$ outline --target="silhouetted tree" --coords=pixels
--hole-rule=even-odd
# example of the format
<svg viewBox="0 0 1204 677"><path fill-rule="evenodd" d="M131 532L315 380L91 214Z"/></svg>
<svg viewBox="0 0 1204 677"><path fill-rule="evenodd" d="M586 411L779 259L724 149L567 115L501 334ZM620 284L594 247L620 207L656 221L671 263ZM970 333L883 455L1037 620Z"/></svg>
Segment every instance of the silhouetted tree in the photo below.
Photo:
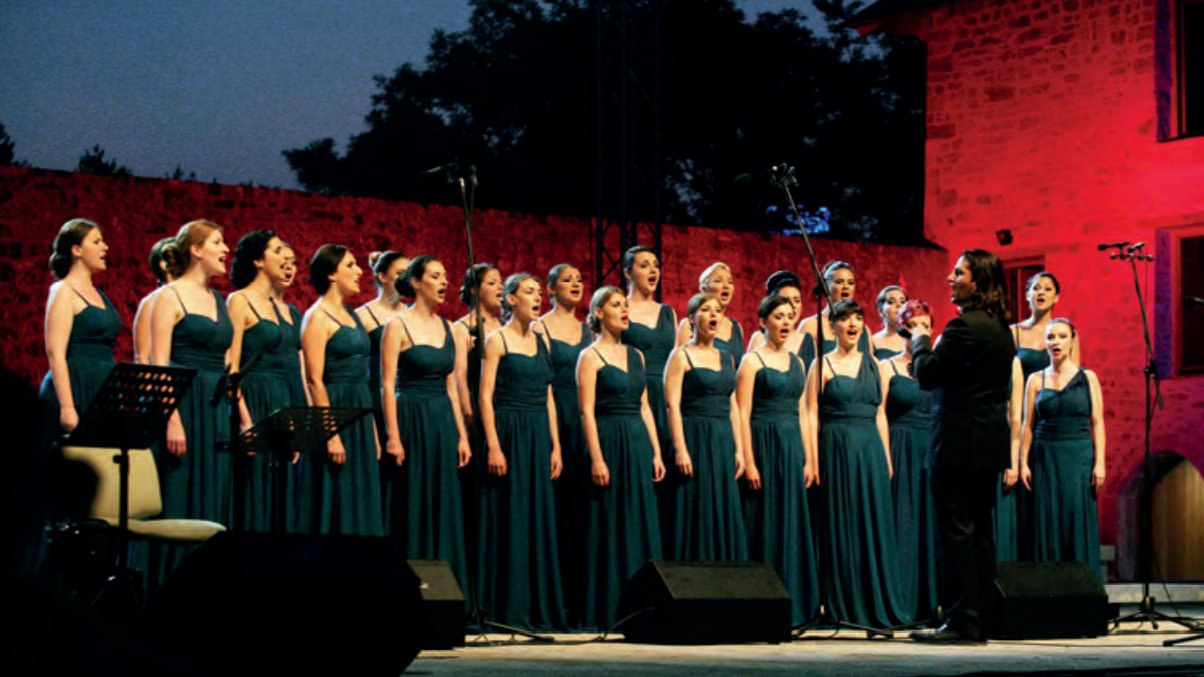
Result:
<svg viewBox="0 0 1204 677"><path fill-rule="evenodd" d="M0 165L10 165L14 164L14 153L15 143L8 134L3 124L0 122Z"/></svg>
<svg viewBox="0 0 1204 677"><path fill-rule="evenodd" d="M106 160L104 151L99 145L95 145L90 149L85 151L78 161L77 171L102 175L122 177L128 177L133 174L129 169L120 165L114 160Z"/></svg>
<svg viewBox="0 0 1204 677"><path fill-rule="evenodd" d="M632 151L646 168L656 161L660 170L637 176L659 197L665 221L749 228L782 227L761 215L782 200L772 189L734 186L735 176L785 161L797 166L800 183L795 196L809 207L830 206L834 235L900 241L917 239L922 229L924 50L916 41L888 36L863 37L843 26L861 4L839 0L817 0L827 30L813 31L798 11L762 14L750 21L730 0L475 0L468 28L459 32L435 31L425 65L404 64L388 77L378 76L365 131L350 138L342 155L331 137L283 152L301 184L310 191L426 201L452 201L455 194L420 179L421 170L455 159L474 163L482 181L478 205L543 213L593 214L597 200L595 168L612 149L608 128L599 128L599 107L612 105L608 81L599 86L596 62L599 20L604 42L625 31L628 47L620 57L608 52L606 68L625 63L632 123L648 131ZM636 218L653 218L642 205Z"/></svg>

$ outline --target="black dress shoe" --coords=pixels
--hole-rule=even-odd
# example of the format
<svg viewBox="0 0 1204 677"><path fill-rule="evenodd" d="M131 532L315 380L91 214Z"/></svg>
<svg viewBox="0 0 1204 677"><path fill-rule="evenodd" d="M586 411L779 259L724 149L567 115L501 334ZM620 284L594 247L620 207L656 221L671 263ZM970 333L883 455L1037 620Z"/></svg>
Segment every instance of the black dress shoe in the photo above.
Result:
<svg viewBox="0 0 1204 677"><path fill-rule="evenodd" d="M986 637L978 637L961 631L946 624L939 628L930 630L921 630L913 631L909 636L911 640L923 643L935 644L972 645L979 645L986 644Z"/></svg>

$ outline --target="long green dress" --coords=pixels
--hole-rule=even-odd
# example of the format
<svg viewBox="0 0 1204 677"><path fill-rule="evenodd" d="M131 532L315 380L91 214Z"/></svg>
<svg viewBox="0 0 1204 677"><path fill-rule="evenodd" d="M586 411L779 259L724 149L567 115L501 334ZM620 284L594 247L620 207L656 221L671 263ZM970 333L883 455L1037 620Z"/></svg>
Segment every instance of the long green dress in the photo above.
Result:
<svg viewBox="0 0 1204 677"><path fill-rule="evenodd" d="M302 481L302 518L304 527L311 533L348 535L379 536L384 534L381 510L380 484L373 419L368 415L357 419L339 433L345 452L345 463L333 464L324 449L315 450L307 460ZM329 318L340 326L326 342L323 381L331 407L370 409L372 405L364 362L369 349L367 333L353 311L347 309L355 323L347 326L328 313Z"/></svg>
<svg viewBox="0 0 1204 677"><path fill-rule="evenodd" d="M735 440L731 423L731 395L735 387L735 370L728 355L720 352L720 366L718 370L694 366L688 347L683 349L690 368L683 374L681 401L682 421L685 445L691 458L693 476L680 478L676 486L676 528L674 540L673 559L685 561L740 561L748 558L739 487L736 479Z"/></svg>
<svg viewBox="0 0 1204 677"><path fill-rule="evenodd" d="M1081 368L1061 391L1046 388L1042 372L1042 387L1037 396L1034 411L1036 421L1029 464L1032 471L1035 521L1035 553L1037 561L1085 562L1098 579L1101 575L1101 563L1097 497L1091 482L1094 459L1094 448L1091 436L1092 401L1089 381Z"/></svg>
<svg viewBox="0 0 1204 677"><path fill-rule="evenodd" d="M895 374L890 378L886 408L889 427L890 450L894 474L891 483L894 505L898 568L899 595L905 609L917 619L927 618L937 605L937 569L935 551L936 526L933 500L928 471L924 466L930 439L931 411L931 392L920 389L917 381L899 372L893 360L890 365Z"/></svg>
<svg viewBox="0 0 1204 677"><path fill-rule="evenodd" d="M550 354L553 372L552 385L563 464L561 476L555 483L555 492L560 569L565 601L569 611L570 624L578 624L584 592L585 525L588 507L588 490L591 483L589 457L583 434L576 383L576 366L581 351L588 347L592 335L582 321L579 342L572 343L555 338L545 323L542 330L550 340Z"/></svg>
<svg viewBox="0 0 1204 677"><path fill-rule="evenodd" d="M732 329L730 338L726 340L718 338L714 338L714 345L722 352L728 355L733 359L735 364L739 365L745 354L745 342L741 326L736 320L732 319Z"/></svg>
<svg viewBox="0 0 1204 677"><path fill-rule="evenodd" d="M998 489L996 513L996 533L997 561L1033 561L1036 557L1036 534L1037 528L1033 493L1025 489L1019 482L1008 492L1003 492L1002 481ZM1050 363L1049 355L1044 349L1017 348L1017 354L1023 374L1022 387L1027 383L1029 376L1046 368ZM1019 346L1018 328L1013 329L1014 339Z"/></svg>
<svg viewBox="0 0 1204 677"><path fill-rule="evenodd" d="M671 433L667 420L667 409L664 391L664 373L668 358L676 344L676 334L671 306L662 303L654 328L631 321L628 329L622 332L620 341L641 351L645 361L643 369L646 380L647 398L657 430L659 444L662 451L672 449ZM673 541L675 532L676 496L675 488L680 479L673 463L666 463L667 476L655 489L657 497L663 551L670 552L674 549Z"/></svg>
<svg viewBox="0 0 1204 677"><path fill-rule="evenodd" d="M540 630L567 630L559 567L554 493L550 461L552 449L548 411L548 392L552 379L551 363L543 339L537 336L534 356L509 352L504 335L500 333L505 351L498 364L493 400L497 437L508 466L506 475L499 477L487 474L482 479L478 557L478 600L487 619L516 627Z"/></svg>
<svg viewBox="0 0 1204 677"><path fill-rule="evenodd" d="M369 345L369 352L365 362L369 389L372 401L373 417L379 439L383 442L386 438L382 400L381 375L381 357L380 348L384 330L384 326L373 312L370 306L364 306L375 326L368 331ZM388 463L388 458L383 460Z"/></svg>
<svg viewBox="0 0 1204 677"><path fill-rule="evenodd" d="M881 397L880 377L876 363L863 352L857 378L834 374L820 392L819 403L820 424L819 451L822 490L825 497L824 527L820 539L824 585L831 613L838 620L874 627L889 627L909 623L912 617L900 596L897 550L889 473L885 454L875 420Z"/></svg>
<svg viewBox="0 0 1204 677"><path fill-rule="evenodd" d="M225 453L218 453L217 444L229 442L228 404L223 400L215 405L210 402L225 369L225 358L233 337L233 328L222 300L216 291L212 291L217 307L217 320L190 312L175 288L168 286L177 297L185 315L173 328L170 361L171 366L195 368L196 375L189 390L181 400L178 408L186 438L186 453L181 458L171 454L164 443L156 449L162 496L164 517L209 520L229 525L231 491L230 456Z"/></svg>
<svg viewBox="0 0 1204 677"><path fill-rule="evenodd" d="M287 304L286 311L290 321L287 320L276 303L274 308L283 333L281 346L283 378L290 395L290 407L308 407L307 390L302 374L300 349L302 344L300 340L302 317L301 312L292 304ZM308 464L312 462L307 454L303 453L298 460L291 468L291 484L293 488L293 500L290 506L290 513L286 520L290 530L305 530L307 526L300 517L309 507L302 505L302 496L299 489L307 471ZM324 453L323 449L312 453Z"/></svg>
<svg viewBox="0 0 1204 677"><path fill-rule="evenodd" d="M452 402L447 393L447 377L454 370L455 350L450 326L444 321L445 338L440 346L415 343L405 322L401 321L411 346L399 353L396 389L398 428L406 459L401 467L384 464L383 491L387 531L409 558L443 560L449 563L467 600L472 597L467 575L467 560L458 468L458 435Z"/></svg>
<svg viewBox="0 0 1204 677"><path fill-rule="evenodd" d="M67 373L75 409L81 419L115 363L112 351L122 327L121 317L103 292L99 292L103 301L103 306L94 306L75 289L70 289L85 301L86 307L74 316L66 350ZM54 388L52 374L47 372L40 387L39 396L45 416L45 426L48 437L56 437L62 432L59 426L60 404ZM53 444L53 439L47 439L47 446Z"/></svg>
<svg viewBox="0 0 1204 677"><path fill-rule="evenodd" d="M265 320L252 305L247 303L258 321L244 332L240 357L241 393L253 423L257 425L278 409L292 406L292 395L286 379L286 362L298 359L287 336L293 329L280 323L279 311L273 320ZM276 472L284 473L286 477L284 483L285 529L293 529L294 516L291 507L295 501L292 470L288 459L272 458L270 454L259 454L249 459L244 526L251 531L266 532L271 530L273 513L276 507Z"/></svg>
<svg viewBox="0 0 1204 677"><path fill-rule="evenodd" d="M653 475L653 449L641 413L641 399L646 387L644 367L637 349L627 346L627 371L607 363L597 372L595 410L600 450L609 472L609 485L603 488L591 483L586 534L586 593L582 623L583 629L608 629L614 624L623 584L647 561L661 558L662 548Z"/></svg>
<svg viewBox="0 0 1204 677"><path fill-rule="evenodd" d="M750 425L753 457L761 477L761 489L757 491L746 490L743 499L743 510L750 560L771 562L792 597L792 625L802 625L814 616L819 606L818 561L814 546L804 473L805 457L799 418L799 402L804 390L803 366L800 359L791 354L789 370L783 371L768 367L758 354L753 353L763 364L755 377Z"/></svg>

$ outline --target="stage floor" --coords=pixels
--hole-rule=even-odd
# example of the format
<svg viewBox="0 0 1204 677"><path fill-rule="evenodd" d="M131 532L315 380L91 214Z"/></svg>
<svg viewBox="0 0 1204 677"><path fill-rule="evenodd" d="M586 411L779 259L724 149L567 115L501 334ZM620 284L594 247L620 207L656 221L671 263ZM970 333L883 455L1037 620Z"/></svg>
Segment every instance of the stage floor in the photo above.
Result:
<svg viewBox="0 0 1204 677"><path fill-rule="evenodd" d="M469 637L466 647L452 651L429 651L421 653L405 674L424 675L627 675L772 674L893 677L920 675L952 675L1014 673L1042 673L1048 675L1157 675L1161 677L1204 675L1204 640L1164 649L1162 640L1186 636L1161 623L1159 632L1132 624L1101 638L1072 640L991 641L985 646L922 646L904 638L867 640L864 633L811 631L798 641L779 645L757 644L705 646L663 646L626 643L615 637L599 641L595 636L575 634L555 635L556 644L545 644L499 634Z"/></svg>

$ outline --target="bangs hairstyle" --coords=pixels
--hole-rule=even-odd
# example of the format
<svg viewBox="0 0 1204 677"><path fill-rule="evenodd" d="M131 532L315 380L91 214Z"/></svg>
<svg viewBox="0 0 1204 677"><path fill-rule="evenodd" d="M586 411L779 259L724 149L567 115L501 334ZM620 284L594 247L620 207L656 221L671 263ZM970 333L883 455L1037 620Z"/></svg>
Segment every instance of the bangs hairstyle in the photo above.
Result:
<svg viewBox="0 0 1204 677"><path fill-rule="evenodd" d="M907 292L900 285L890 285L883 288L879 293L876 300L876 306L879 310L881 312L888 299L888 296L891 291L900 291L904 296L905 303L909 299Z"/></svg>
<svg viewBox="0 0 1204 677"><path fill-rule="evenodd" d="M861 306L855 300L849 299L834 302L831 307L829 321L834 323L853 315L858 315L864 318L864 312Z"/></svg>
<svg viewBox="0 0 1204 677"><path fill-rule="evenodd" d="M931 317L931 307L929 303L923 300L917 299L913 299L907 301L900 309L897 318L897 324L902 327L905 327L908 321L914 317L925 316Z"/></svg>
<svg viewBox="0 0 1204 677"><path fill-rule="evenodd" d="M775 294L762 299L758 307L758 317L763 321L767 321L776 309L784 305L790 306L792 304L785 297Z"/></svg>
<svg viewBox="0 0 1204 677"><path fill-rule="evenodd" d="M617 287L608 285L601 287L594 292L589 305L589 311L587 319L587 325L591 332L596 334L600 334L602 329L602 323L596 311L607 303L613 295L625 296L622 290Z"/></svg>
<svg viewBox="0 0 1204 677"><path fill-rule="evenodd" d="M489 271L498 271L500 277L500 271L496 265L491 263L482 262L475 264L465 271L464 281L459 291L459 297L463 304L471 307L476 296L482 285L485 278Z"/></svg>
<svg viewBox="0 0 1204 677"><path fill-rule="evenodd" d="M506 323L513 317L513 309L509 302L507 297L511 295L516 295L520 287L525 281L530 280L535 281L538 289L538 279L529 273L521 272L510 275L504 282L501 309L501 320Z"/></svg>
<svg viewBox="0 0 1204 677"><path fill-rule="evenodd" d="M332 244L328 243L321 246L315 253L309 264L309 281L319 295L323 295L329 290L331 283L329 277L335 273L348 251L346 246L339 244Z"/></svg>
<svg viewBox="0 0 1204 677"><path fill-rule="evenodd" d="M92 221L81 218L74 218L63 223L52 244L48 265L56 279L63 279L68 273L74 262L72 247L81 245L86 237L99 226Z"/></svg>
<svg viewBox="0 0 1204 677"><path fill-rule="evenodd" d="M730 267L726 263L720 262L715 262L709 266L700 274L699 281L699 290L704 291L709 283L710 279L717 271L722 270L732 274Z"/></svg>
<svg viewBox="0 0 1204 677"><path fill-rule="evenodd" d="M412 259L406 271L393 282L396 293L403 297L412 298L416 295L414 287L415 281L421 281L429 264L440 261L431 255L420 255Z"/></svg>
<svg viewBox="0 0 1204 677"><path fill-rule="evenodd" d="M211 235L215 231L221 232L222 228L215 223L202 219L188 222L181 227L177 234L163 249L163 259L165 263L167 273L176 278L181 277L192 262L191 247L201 246Z"/></svg>
<svg viewBox="0 0 1204 677"><path fill-rule="evenodd" d="M802 288L801 280L797 274L791 271L785 270L779 270L770 275L765 282L765 291L767 295L777 295L780 289L786 287L794 287L801 292Z"/></svg>
<svg viewBox="0 0 1204 677"><path fill-rule="evenodd" d="M242 289L251 283L259 273L253 262L263 260L267 248L271 240L276 237L276 232L269 230L256 230L248 233L241 238L236 245L230 272L230 278L233 285L236 289Z"/></svg>

